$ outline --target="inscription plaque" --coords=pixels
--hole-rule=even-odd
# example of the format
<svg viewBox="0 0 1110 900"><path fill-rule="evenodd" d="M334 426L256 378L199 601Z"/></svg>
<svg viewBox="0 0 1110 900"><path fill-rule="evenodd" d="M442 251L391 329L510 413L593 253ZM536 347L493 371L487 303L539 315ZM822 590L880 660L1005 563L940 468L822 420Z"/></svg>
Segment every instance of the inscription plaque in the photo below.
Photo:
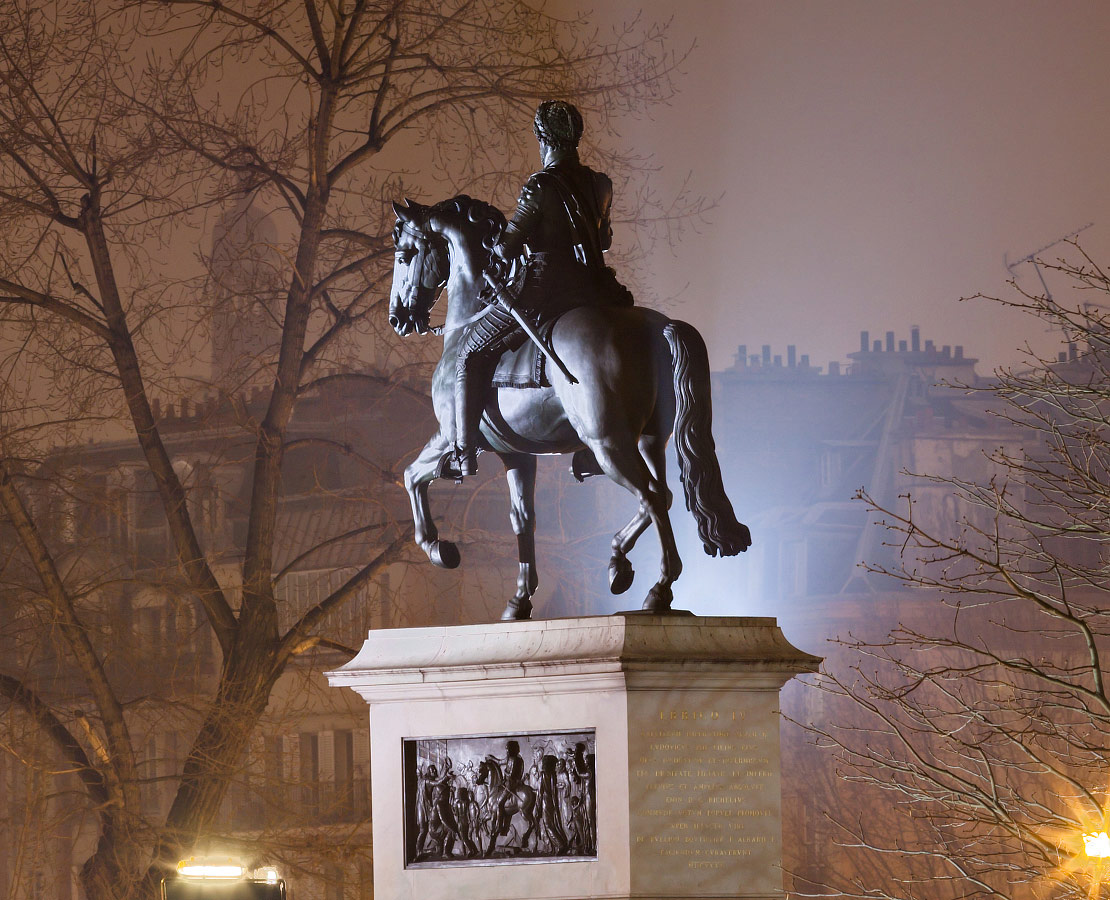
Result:
<svg viewBox="0 0 1110 900"><path fill-rule="evenodd" d="M672 873L685 872L685 883L704 891L733 889L739 881L752 891L758 882L766 880L768 891L776 890L774 863L780 851L780 797L778 771L778 725L774 713L774 695L726 695L688 691L642 696L634 719L630 717L630 772L635 785L633 855L659 860L663 868Z"/></svg>
<svg viewBox="0 0 1110 900"><path fill-rule="evenodd" d="M597 858L597 794L595 774L595 729L566 732L499 734L409 739L403 741L405 867L413 868Z"/></svg>

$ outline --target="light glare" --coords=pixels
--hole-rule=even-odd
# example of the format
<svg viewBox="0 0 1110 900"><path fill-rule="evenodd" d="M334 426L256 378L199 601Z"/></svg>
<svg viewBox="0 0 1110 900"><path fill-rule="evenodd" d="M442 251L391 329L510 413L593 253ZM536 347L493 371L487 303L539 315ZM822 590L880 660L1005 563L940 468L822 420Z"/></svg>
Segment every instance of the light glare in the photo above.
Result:
<svg viewBox="0 0 1110 900"><path fill-rule="evenodd" d="M1110 857L1110 838L1106 831L1102 831L1083 834L1084 847L1085 853L1088 857L1102 858L1106 858Z"/></svg>
<svg viewBox="0 0 1110 900"><path fill-rule="evenodd" d="M177 869L179 874L186 877L201 878L241 878L245 871L242 865L235 864L230 861L217 863L192 858L178 863Z"/></svg>

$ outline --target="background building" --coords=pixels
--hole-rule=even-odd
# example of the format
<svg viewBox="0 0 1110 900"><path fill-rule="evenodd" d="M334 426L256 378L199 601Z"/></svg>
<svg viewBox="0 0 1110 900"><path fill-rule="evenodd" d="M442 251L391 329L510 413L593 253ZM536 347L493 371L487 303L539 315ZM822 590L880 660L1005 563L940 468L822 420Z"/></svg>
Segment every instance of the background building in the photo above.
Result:
<svg viewBox="0 0 1110 900"><path fill-rule="evenodd" d="M849 366L817 367L789 346L784 358L764 346L757 355L740 346L734 366L714 374L715 434L726 483L756 542L747 556L726 564L742 567L742 584L712 583L719 562L700 561L697 548L684 548L691 582L733 612L776 615L793 643L834 659L838 651L826 639L851 632L877 635L923 610L913 593L863 572L858 562L888 563L893 552L855 494L861 488L887 506L912 487L920 514L942 523L957 515L945 486L911 480L911 471L982 480L990 475L986 450L1018 440L1014 427L989 414L989 396L964 350L922 341L915 327L907 339L862 337ZM369 629L464 623L494 619L515 588L515 541L508 526L507 490L490 459L479 480L433 487L434 510L445 534L462 538L463 568L444 572L420 560L396 564L350 603L322 641L284 676L233 780L213 847L247 837L287 867L295 896L372 897L366 707L351 694L326 688L321 673L344 662ZM101 442L55 456L35 475L41 488L32 500L45 515L64 565L91 573L85 602L96 611L97 639L119 649L107 656L145 741L144 828L164 818L196 722L189 699L214 676L221 656L193 596L177 589L166 523L132 443ZM426 402L415 392L366 379L337 379L304 401L294 421L284 477L275 573L283 618L291 623L379 548L390 528L410 516L399 473L434 428ZM162 429L220 578L234 579L250 487L247 476L263 394L257 390L239 405L215 396L158 410ZM542 461L537 503L541 585L537 616L582 615L638 604L638 586L624 598L609 598L604 585L609 539L631 513L631 498L602 478L575 485L561 460ZM6 832L17 837L0 846L0 883L10 897L75 897L74 873L89 849L80 814L67 804L67 774L56 768L50 778L9 753L0 755ZM828 758L812 752L798 730L785 730L784 828L804 839L788 846L788 871L817 884L836 853L821 808L839 789ZM15 619L0 629L1 653L59 696L79 688L48 654L28 657L22 631L43 624ZM793 683L783 697L788 717L821 717L821 694ZM4 564L6 591L18 591L21 563L8 538ZM651 558L659 552L650 534L637 554ZM701 594L683 595L698 612Z"/></svg>

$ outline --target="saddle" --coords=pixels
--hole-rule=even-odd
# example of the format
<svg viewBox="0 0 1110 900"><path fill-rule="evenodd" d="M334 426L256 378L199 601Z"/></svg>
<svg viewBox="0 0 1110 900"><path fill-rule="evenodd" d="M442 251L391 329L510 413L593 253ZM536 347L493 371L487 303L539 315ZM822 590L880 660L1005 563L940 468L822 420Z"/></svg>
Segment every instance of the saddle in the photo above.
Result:
<svg viewBox="0 0 1110 900"><path fill-rule="evenodd" d="M547 356L534 342L526 337L522 345L516 349L505 351L500 358L493 373L491 383L494 388L538 388L552 386L546 374ZM552 328L555 320L550 320L537 329L544 340L549 340Z"/></svg>

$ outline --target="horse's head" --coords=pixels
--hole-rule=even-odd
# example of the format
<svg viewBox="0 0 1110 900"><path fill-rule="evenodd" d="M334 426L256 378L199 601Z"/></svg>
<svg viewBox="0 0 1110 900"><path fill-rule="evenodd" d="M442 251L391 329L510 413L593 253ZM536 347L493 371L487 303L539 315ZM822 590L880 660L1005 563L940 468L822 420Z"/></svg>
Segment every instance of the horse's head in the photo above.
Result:
<svg viewBox="0 0 1110 900"><path fill-rule="evenodd" d="M496 758L487 754L480 763L479 767L478 776L476 780L476 784L485 784L488 780L491 785L495 787L502 781L502 777L501 768Z"/></svg>
<svg viewBox="0 0 1110 900"><path fill-rule="evenodd" d="M428 227L429 207L407 201L407 205L392 204L397 217L393 233L395 248L395 262L389 309L390 324L400 336L406 336L414 331L422 335L429 330L430 311L447 281L448 271L448 256L446 243Z"/></svg>
<svg viewBox="0 0 1110 900"><path fill-rule="evenodd" d="M450 276L456 294L451 299L454 312L464 317L469 315L480 301L479 288L484 285L481 272L488 265L491 248L505 225L505 218L497 209L482 201L460 195L430 207L406 201L405 205L393 204L397 219L393 234L396 251L393 285L390 303L390 323L402 337L414 331L421 333L428 331L430 310Z"/></svg>

